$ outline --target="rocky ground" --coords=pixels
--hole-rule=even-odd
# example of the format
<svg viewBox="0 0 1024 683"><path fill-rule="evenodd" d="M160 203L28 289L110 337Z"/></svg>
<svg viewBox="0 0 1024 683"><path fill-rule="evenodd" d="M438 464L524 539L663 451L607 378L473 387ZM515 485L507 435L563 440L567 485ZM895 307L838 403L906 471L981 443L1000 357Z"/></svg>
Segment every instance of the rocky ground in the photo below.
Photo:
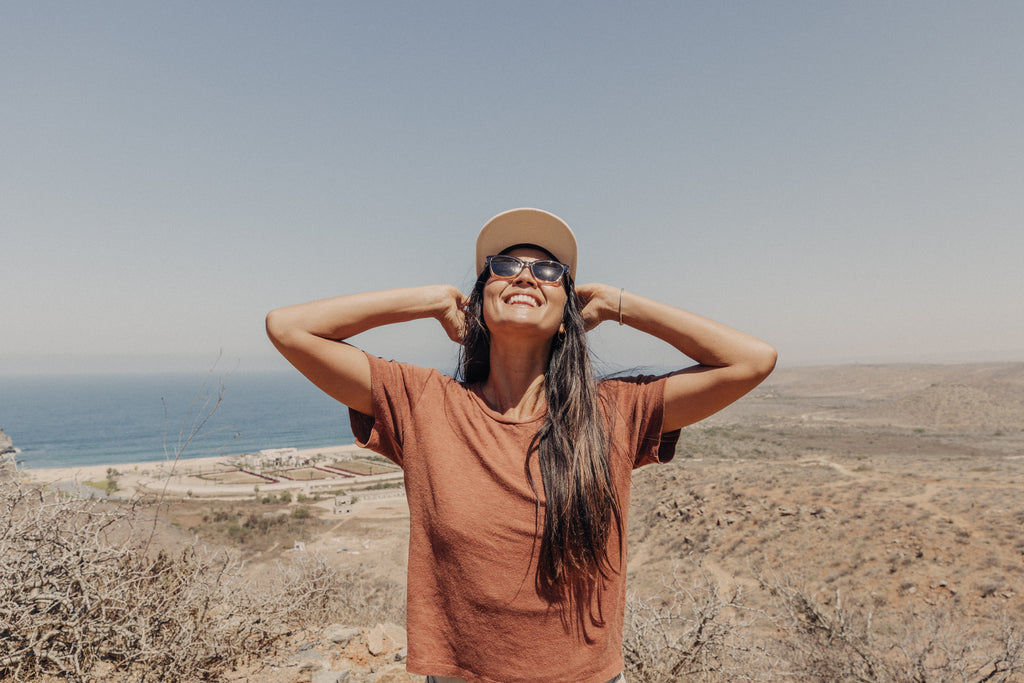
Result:
<svg viewBox="0 0 1024 683"><path fill-rule="evenodd" d="M239 670L224 680L231 683L389 683L422 682L423 677L414 676L405 672L406 636L404 627L389 623L366 627L356 627L339 624L329 625L321 630L297 634L292 640L292 651L280 659Z"/></svg>

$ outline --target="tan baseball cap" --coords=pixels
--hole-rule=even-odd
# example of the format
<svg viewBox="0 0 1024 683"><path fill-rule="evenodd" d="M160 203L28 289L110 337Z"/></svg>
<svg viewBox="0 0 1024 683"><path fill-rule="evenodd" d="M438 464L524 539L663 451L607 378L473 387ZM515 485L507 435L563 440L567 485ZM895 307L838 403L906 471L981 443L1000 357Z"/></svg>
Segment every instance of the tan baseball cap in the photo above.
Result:
<svg viewBox="0 0 1024 683"><path fill-rule="evenodd" d="M495 255L512 246L522 244L531 244L542 248L550 253L560 262L568 266L571 277L575 280L577 260L577 245L575 237L567 223L557 216L549 212L534 208L517 208L500 213L489 220L480 231L476 244L476 274L480 274L486 266L485 257Z"/></svg>

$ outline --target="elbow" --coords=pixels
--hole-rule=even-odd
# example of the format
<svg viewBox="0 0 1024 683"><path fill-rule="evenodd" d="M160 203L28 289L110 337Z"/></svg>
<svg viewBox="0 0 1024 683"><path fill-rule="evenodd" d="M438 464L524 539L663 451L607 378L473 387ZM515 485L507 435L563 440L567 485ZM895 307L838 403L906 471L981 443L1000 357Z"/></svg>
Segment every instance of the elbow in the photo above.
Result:
<svg viewBox="0 0 1024 683"><path fill-rule="evenodd" d="M288 317L286 313L283 309L276 309L271 311L266 315L265 322L265 329L268 337L275 346L279 348L283 345L289 334L289 330L293 328L288 322Z"/></svg>
<svg viewBox="0 0 1024 683"><path fill-rule="evenodd" d="M759 384L770 375L776 366L778 355L777 350L771 345L760 340L752 338L743 353L731 367L734 378L751 388Z"/></svg>
<svg viewBox="0 0 1024 683"><path fill-rule="evenodd" d="M778 358L778 353L775 347L765 342L759 342L758 347L752 354L751 363L751 370L754 377L758 383L759 383L769 376L776 366Z"/></svg>

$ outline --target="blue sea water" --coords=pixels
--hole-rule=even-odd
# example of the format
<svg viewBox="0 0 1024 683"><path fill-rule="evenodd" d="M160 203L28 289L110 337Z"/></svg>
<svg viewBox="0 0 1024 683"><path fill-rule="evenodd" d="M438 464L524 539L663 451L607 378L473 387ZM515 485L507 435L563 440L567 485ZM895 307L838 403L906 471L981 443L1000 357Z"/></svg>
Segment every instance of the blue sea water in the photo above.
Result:
<svg viewBox="0 0 1024 683"><path fill-rule="evenodd" d="M20 451L16 459L29 468L131 463L173 458L180 448L182 458L234 455L279 447L313 448L354 443L346 408L318 390L298 373L240 373L222 377L215 375L93 375L0 377L0 426ZM185 445L192 431L197 434Z"/></svg>

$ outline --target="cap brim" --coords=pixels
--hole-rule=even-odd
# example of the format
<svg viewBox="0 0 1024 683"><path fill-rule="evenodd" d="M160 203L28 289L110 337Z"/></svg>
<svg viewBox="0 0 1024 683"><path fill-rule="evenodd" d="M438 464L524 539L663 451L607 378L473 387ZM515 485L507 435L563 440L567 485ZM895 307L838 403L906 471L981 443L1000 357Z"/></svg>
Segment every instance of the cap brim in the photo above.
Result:
<svg viewBox="0 0 1024 683"><path fill-rule="evenodd" d="M560 262L568 266L571 277L576 280L577 246L575 236L567 223L557 216L546 211L533 208L517 208L497 214L485 224L478 235L476 246L476 274L480 274L486 266L485 257L498 254L509 247L519 244L531 244L539 246L550 253Z"/></svg>

